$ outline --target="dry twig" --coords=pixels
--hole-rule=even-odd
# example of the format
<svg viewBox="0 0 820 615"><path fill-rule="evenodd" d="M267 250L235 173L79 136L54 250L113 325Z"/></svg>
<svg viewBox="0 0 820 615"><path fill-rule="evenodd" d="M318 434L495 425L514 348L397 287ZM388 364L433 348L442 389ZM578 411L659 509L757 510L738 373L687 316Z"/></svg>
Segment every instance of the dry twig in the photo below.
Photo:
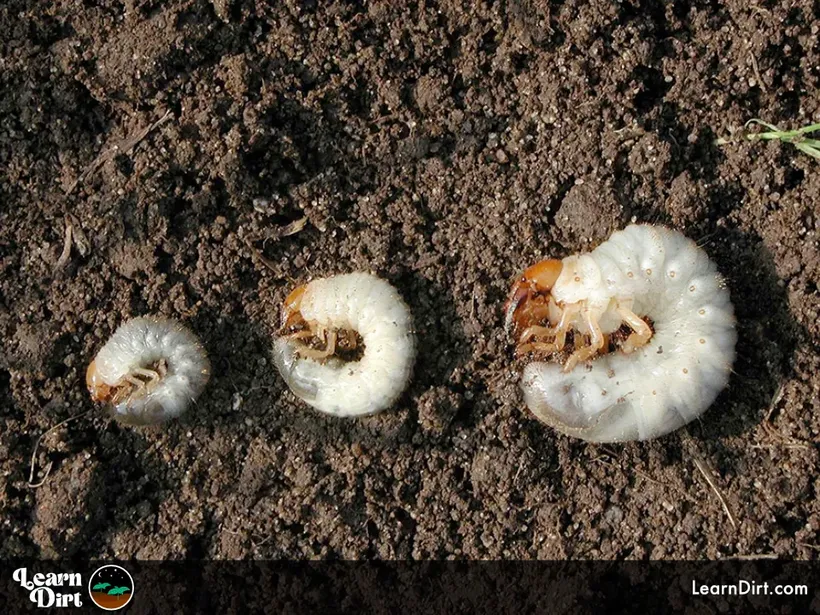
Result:
<svg viewBox="0 0 820 615"><path fill-rule="evenodd" d="M773 420L773 416L784 394L784 386L782 382L778 387L772 399L766 416L762 424L763 429L767 435L777 441L772 444L757 444L751 445L751 448L773 448L777 447L810 449L818 443L812 441L783 435L774 427Z"/></svg>
<svg viewBox="0 0 820 615"><path fill-rule="evenodd" d="M694 451L690 451L695 465L711 488L716 495L724 510L730 522L734 529L737 529L737 523L725 499L720 490L719 490L711 473L702 460Z"/></svg>
<svg viewBox="0 0 820 615"><path fill-rule="evenodd" d="M62 270L68 262L70 257L73 240L73 227L70 221L66 218L65 225L65 238L62 252L55 265L55 270L58 271Z"/></svg>
<svg viewBox="0 0 820 615"><path fill-rule="evenodd" d="M36 441L31 456L30 473L27 485L31 488L37 488L43 485L46 481L50 473L53 466L53 461L49 461L46 467L43 477L39 482L35 483L34 480L36 464L36 457L39 446L43 438L60 427L65 425L90 413L87 411L66 419L50 428L40 435Z"/></svg>
<svg viewBox="0 0 820 615"><path fill-rule="evenodd" d="M273 271L277 271L274 263L265 257L259 249L253 243L259 241L278 240L282 238L294 235L302 231L305 227L307 223L307 217L302 217L287 224L269 229L263 234L253 234L246 237L244 241L255 257L264 265Z"/></svg>
<svg viewBox="0 0 820 615"><path fill-rule="evenodd" d="M749 55L752 66L757 82L764 93L768 93L767 87L760 74L757 60L754 54L750 48Z"/></svg>
<svg viewBox="0 0 820 615"><path fill-rule="evenodd" d="M172 112L169 110L160 118L119 143L104 151L94 160L66 190L66 194L70 194L79 184L83 182L101 166L119 154L128 154L153 131L165 122L171 117Z"/></svg>
<svg viewBox="0 0 820 615"><path fill-rule="evenodd" d="M728 560L753 561L760 560L775 560L779 558L778 554L770 553L768 554L752 554L740 555L723 558L723 559Z"/></svg>

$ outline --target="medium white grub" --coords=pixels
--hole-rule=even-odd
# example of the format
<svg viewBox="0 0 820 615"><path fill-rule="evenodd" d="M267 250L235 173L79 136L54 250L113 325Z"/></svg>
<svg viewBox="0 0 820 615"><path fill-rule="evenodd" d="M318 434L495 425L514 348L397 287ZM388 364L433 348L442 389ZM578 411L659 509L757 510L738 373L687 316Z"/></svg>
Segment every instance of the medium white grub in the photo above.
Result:
<svg viewBox="0 0 820 615"><path fill-rule="evenodd" d="M376 413L393 405L407 386L412 372L416 351L410 310L394 287L387 282L371 274L358 272L316 280L295 289L285 301L282 326L286 333L275 340L274 359L279 371L294 394L319 411L336 416L362 416ZM342 339L348 347L355 346L360 336L363 347L356 348L362 354L357 360L346 360L337 355ZM321 344L321 348L309 346L308 340Z"/></svg>

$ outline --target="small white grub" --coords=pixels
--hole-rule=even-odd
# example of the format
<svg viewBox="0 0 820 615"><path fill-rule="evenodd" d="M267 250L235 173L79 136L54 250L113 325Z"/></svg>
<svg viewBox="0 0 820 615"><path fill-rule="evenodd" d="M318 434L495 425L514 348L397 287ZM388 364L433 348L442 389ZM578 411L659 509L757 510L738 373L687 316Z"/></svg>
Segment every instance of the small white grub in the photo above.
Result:
<svg viewBox="0 0 820 615"><path fill-rule="evenodd" d="M176 321L155 317L139 317L130 320L118 328L111 338L100 350L88 368L86 378L88 388L95 401L109 404L113 417L125 423L139 425L159 423L182 414L201 394L210 377L210 365L205 350L193 333Z"/></svg>

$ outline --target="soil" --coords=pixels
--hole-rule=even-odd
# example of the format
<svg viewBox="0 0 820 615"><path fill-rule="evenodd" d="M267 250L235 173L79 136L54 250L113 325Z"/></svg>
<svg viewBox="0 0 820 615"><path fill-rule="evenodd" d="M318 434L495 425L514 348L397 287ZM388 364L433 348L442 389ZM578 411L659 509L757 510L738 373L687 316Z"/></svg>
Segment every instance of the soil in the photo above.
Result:
<svg viewBox="0 0 820 615"><path fill-rule="evenodd" d="M103 608L110 610L114 610L122 608L129 600L131 596L127 594L119 596L111 596L103 592L93 592L92 598L95 604Z"/></svg>
<svg viewBox="0 0 820 615"><path fill-rule="evenodd" d="M818 442L820 435L819 163L786 143L717 144L755 116L790 129L820 121L820 4L816 2L611 2L509 0L497 2L253 2L249 0L6 0L0 7L0 550L0 557L199 558L717 558L757 555L813 559L820 549ZM503 304L513 277L535 261L588 249L631 220L668 224L700 242L725 274L738 316L738 358L729 387L701 420L667 437L646 443L596 445L558 435L527 414L518 389L519 364L503 331ZM293 287L314 277L356 270L375 272L395 284L414 312L421 345L415 376L397 407L367 420L339 420L320 416L295 399L273 368L270 352L282 302ZM129 316L154 313L183 320L200 336L214 364L213 378L194 411L159 428L131 428L114 423L92 404L84 384L85 368L113 330Z"/></svg>

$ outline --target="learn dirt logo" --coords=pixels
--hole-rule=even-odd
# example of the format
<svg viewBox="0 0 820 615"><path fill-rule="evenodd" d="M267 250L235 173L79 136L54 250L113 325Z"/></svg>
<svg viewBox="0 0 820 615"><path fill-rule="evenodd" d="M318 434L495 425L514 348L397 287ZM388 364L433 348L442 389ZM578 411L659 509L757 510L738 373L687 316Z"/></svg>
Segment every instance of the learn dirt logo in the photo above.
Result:
<svg viewBox="0 0 820 615"><path fill-rule="evenodd" d="M14 571L12 579L29 592L29 599L39 608L52 608L79 607L83 605L80 591L72 591L72 588L80 589L82 585L81 573L35 573L30 576L27 568L23 567Z"/></svg>
<svg viewBox="0 0 820 615"><path fill-rule="evenodd" d="M93 602L102 609L110 611L118 610L126 606L132 599L134 592L134 584L131 575L123 567L116 565L105 565L96 570L92 575L89 581L89 594Z"/></svg>

